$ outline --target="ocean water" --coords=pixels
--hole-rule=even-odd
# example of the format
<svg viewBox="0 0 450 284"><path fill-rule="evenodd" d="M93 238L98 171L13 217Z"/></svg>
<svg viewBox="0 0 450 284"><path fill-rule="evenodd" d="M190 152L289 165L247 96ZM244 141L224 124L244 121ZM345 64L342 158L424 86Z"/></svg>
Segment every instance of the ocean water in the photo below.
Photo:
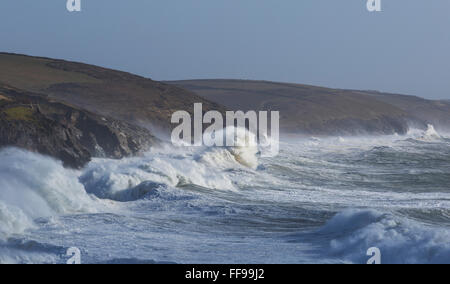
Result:
<svg viewBox="0 0 450 284"><path fill-rule="evenodd" d="M166 146L151 150L143 156L119 160L95 159L85 169L78 171L63 168L60 162L44 156L13 148L0 149L0 263L64 263L70 258L65 254L70 247L81 250L81 263L367 263L367 250L372 247L380 248L382 263L450 263L450 139L430 128L426 131L413 130L405 136L306 138L287 137L282 141L280 154L273 158L261 158L255 149L196 148Z"/></svg>

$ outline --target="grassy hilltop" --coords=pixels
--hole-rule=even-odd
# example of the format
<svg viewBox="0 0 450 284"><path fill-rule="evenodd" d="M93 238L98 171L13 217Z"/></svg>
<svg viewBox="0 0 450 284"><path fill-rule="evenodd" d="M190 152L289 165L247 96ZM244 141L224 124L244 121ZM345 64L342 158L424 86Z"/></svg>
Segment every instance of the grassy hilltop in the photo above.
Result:
<svg viewBox="0 0 450 284"><path fill-rule="evenodd" d="M285 132L298 133L331 135L352 134L378 134L405 133L411 125L425 128L427 123L435 124L439 128L446 128L450 123L450 103L446 101L432 101L412 96L398 95L366 91L333 89L306 85L260 81L238 80L189 80L166 82L176 86L187 89L205 98L234 110L271 110L280 111L281 119L281 127Z"/></svg>

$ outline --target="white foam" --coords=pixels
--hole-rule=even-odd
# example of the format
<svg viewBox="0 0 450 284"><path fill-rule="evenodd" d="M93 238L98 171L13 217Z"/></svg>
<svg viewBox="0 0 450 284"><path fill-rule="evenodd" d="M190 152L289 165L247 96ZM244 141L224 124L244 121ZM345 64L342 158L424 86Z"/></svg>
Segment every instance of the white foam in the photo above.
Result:
<svg viewBox="0 0 450 284"><path fill-rule="evenodd" d="M235 191L234 181L223 172L229 168L243 167L236 160L235 155L225 148L171 147L167 147L159 149L154 149L141 157L126 158L121 160L99 159L94 159L84 171L80 178L87 192L94 194L98 197L122 201L128 201L141 198L146 194L159 187L164 186L178 187L191 184L211 189Z"/></svg>
<svg viewBox="0 0 450 284"><path fill-rule="evenodd" d="M431 140L440 139L441 137L437 131L435 129L433 125L429 124L428 123L427 129L424 133L422 137L421 138L425 140Z"/></svg>
<svg viewBox="0 0 450 284"><path fill-rule="evenodd" d="M425 142L433 142L439 140L440 140L445 137L439 133L438 132L432 124L428 124L426 130L413 128L409 129L409 130L406 136L413 139Z"/></svg>
<svg viewBox="0 0 450 284"><path fill-rule="evenodd" d="M78 182L78 172L70 170L64 168L61 163L50 158L44 156L13 148L9 148L0 150L0 233L3 238L7 237L12 234L18 234L31 227L34 219L48 216L81 212L95 212L99 206L95 199L87 194L84 189L83 185Z"/></svg>
<svg viewBox="0 0 450 284"><path fill-rule="evenodd" d="M356 210L350 209L338 214L327 223L319 232L333 235L336 237L330 243L330 253L335 256L338 256L356 263L364 263L367 261L366 252L370 247L378 247L381 251L382 263L450 263L450 230L447 230L417 223L408 219L372 210Z"/></svg>
<svg viewBox="0 0 450 284"><path fill-rule="evenodd" d="M31 217L26 215L21 209L15 206L8 205L1 201L0 202L0 239L6 239L9 235L13 233L18 234L23 233L25 230L33 227L33 221Z"/></svg>
<svg viewBox="0 0 450 284"><path fill-rule="evenodd" d="M335 155L347 154L352 158L370 154L375 147L402 147L407 137L420 137L423 132L402 137L396 136L345 138L341 139L331 138L309 139L282 144L281 154L275 158L257 160L257 149L245 147L236 148L178 147L167 146L160 149L154 149L143 156L119 160L95 159L82 171L65 170L60 163L50 158L16 149L0 150L0 239L16 234L21 234L33 226L34 218L65 214L103 211L104 203L89 194L105 199L124 201L136 200L151 194L164 191L176 195L183 191L184 185L194 185L212 190L242 190L237 196L262 204L306 206L322 210L357 206L375 208L379 210L421 209L450 208L450 203L447 192L398 192L381 189L377 191L370 188L346 187L348 175L342 174L362 171L351 163L340 165L339 160L329 159ZM429 227L395 215L369 210L348 210L336 216L321 230L327 237L331 236L330 253L353 262L364 262L365 252L369 247L376 246L382 250L384 262L448 262L449 246L445 243L449 238L449 231ZM26 254L12 247L3 247L0 241L0 262L52 262L51 254ZM157 199L154 204L163 203L172 210L174 205ZM206 198L205 204L200 202L201 206L207 207L212 200ZM262 170L254 171L260 161ZM414 151L411 146L404 151ZM368 181L379 182L368 177ZM174 191L172 187L182 188ZM327 181L321 184L316 181Z"/></svg>
<svg viewBox="0 0 450 284"><path fill-rule="evenodd" d="M36 263L43 264L47 264L58 263L59 258L56 254L52 253L48 253L40 251L29 251L22 249L13 248L1 245L3 244L0 241L0 264L32 264Z"/></svg>
<svg viewBox="0 0 450 284"><path fill-rule="evenodd" d="M228 127L216 132L215 136L219 137L223 137L223 142L229 141L233 141L235 146L231 147L224 147L230 154L234 156L234 160L239 163L249 168L256 169L258 165L258 160L257 155L260 150L258 146L258 143L256 135L250 131L244 128L240 127ZM204 138L208 146L212 144L209 140L213 138L209 135L204 134ZM223 151L220 150L213 152L219 155L228 155ZM267 141L268 139L266 136L265 138ZM224 157L227 159L229 157Z"/></svg>

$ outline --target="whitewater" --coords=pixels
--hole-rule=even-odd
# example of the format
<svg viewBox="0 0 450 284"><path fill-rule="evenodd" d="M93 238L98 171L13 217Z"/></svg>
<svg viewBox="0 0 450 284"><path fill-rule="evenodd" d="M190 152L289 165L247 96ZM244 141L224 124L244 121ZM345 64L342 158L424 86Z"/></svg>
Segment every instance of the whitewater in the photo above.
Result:
<svg viewBox="0 0 450 284"><path fill-rule="evenodd" d="M73 246L81 250L81 263L367 263L367 250L372 247L380 248L383 263L450 263L450 139L430 125L427 130L412 130L406 135L319 138L285 137L281 143L279 156L266 158L255 147L237 148L177 147L170 145L153 148L142 156L119 160L95 159L82 170L67 169L54 159L15 148L0 149L0 263L66 263L66 251Z"/></svg>

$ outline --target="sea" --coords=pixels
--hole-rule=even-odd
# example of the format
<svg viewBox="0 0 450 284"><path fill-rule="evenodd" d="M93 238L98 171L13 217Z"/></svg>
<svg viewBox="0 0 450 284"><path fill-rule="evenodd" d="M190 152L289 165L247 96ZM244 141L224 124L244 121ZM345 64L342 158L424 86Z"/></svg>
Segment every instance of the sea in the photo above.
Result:
<svg viewBox="0 0 450 284"><path fill-rule="evenodd" d="M83 170L65 169L60 161L38 154L15 148L0 149L0 263L66 263L76 261L83 263L178 263L187 264L342 263L366 264L373 257L374 247L381 263L450 263L450 136L438 132L430 125L426 131L412 129L405 135L342 137L282 137L279 155L266 158L255 148L176 147L169 144L155 147L141 156L116 160L100 158L93 159Z"/></svg>

